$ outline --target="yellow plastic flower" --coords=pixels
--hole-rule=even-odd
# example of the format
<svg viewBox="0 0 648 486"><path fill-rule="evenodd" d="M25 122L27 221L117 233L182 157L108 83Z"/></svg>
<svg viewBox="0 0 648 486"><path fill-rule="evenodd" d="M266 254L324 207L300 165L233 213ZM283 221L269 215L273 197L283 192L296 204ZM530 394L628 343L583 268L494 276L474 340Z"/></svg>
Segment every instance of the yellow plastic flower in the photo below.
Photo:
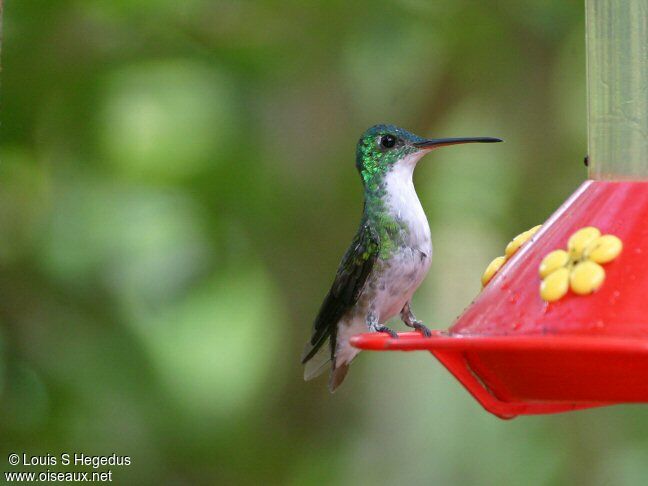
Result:
<svg viewBox="0 0 648 486"><path fill-rule="evenodd" d="M505 255L497 257L490 262L483 274L481 279L482 287L486 286L488 283L500 269L508 259L512 257L522 245L532 238L542 225L538 225L518 235L509 242L505 249Z"/></svg>
<svg viewBox="0 0 648 486"><path fill-rule="evenodd" d="M561 249L553 251L546 255L539 267L539 274L542 281L540 287L540 295L543 300L550 302L558 301L568 292L569 288L578 295L585 295L593 293L601 287L605 279L605 271L601 265L612 261L621 253L623 245L620 239L613 235L601 235L600 229L593 227L586 227L577 231L569 238L567 251Z"/></svg>

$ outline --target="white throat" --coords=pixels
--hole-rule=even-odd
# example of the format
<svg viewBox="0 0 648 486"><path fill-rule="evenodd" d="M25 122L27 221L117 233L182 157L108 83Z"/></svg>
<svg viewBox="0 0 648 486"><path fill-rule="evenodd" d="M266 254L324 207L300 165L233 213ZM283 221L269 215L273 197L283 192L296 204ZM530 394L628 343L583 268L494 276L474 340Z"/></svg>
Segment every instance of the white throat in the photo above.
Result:
<svg viewBox="0 0 648 486"><path fill-rule="evenodd" d="M426 153L422 151L407 156L403 159L395 163L385 177L386 190L388 195L387 204L391 215L405 224L409 230L411 243L416 246L424 245L430 241L430 231L428 221L415 190L413 182L413 172L418 160Z"/></svg>

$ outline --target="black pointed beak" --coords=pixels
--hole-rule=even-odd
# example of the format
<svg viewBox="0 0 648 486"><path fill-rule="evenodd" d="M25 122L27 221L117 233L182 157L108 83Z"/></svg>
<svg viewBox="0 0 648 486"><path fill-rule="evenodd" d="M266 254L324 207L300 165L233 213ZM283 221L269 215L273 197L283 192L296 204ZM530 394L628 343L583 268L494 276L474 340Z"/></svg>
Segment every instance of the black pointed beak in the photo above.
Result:
<svg viewBox="0 0 648 486"><path fill-rule="evenodd" d="M422 149L451 145L469 143L492 143L501 142L504 141L498 138L486 137L468 137L466 138L452 138L432 139L416 142L412 145Z"/></svg>

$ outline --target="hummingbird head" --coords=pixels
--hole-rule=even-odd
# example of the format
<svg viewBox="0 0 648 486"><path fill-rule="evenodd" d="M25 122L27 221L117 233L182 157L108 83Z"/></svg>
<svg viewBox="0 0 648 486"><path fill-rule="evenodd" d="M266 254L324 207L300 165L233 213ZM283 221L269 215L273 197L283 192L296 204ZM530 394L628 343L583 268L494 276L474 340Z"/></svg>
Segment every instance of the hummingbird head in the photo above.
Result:
<svg viewBox="0 0 648 486"><path fill-rule="evenodd" d="M402 128L392 125L381 124L372 126L362 135L357 144L356 161L356 166L363 180L365 186L378 184L384 175L395 168L402 166L413 168L421 157L435 148L448 145L479 142L484 143L501 142L501 139L486 137L426 139L413 134Z"/></svg>

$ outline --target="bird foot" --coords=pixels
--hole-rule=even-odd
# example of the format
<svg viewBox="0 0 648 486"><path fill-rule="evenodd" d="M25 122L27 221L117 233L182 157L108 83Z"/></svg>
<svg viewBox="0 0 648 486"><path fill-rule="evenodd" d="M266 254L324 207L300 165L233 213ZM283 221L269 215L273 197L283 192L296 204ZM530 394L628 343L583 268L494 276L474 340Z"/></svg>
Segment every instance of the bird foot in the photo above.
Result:
<svg viewBox="0 0 648 486"><path fill-rule="evenodd" d="M387 333L392 337L390 338L396 339L398 338L398 334L393 330L386 326L382 325L374 325L370 330L373 332L383 332Z"/></svg>
<svg viewBox="0 0 648 486"><path fill-rule="evenodd" d="M410 327L421 333L424 337L428 338L432 336L431 330L420 321L416 320L410 320L409 322L405 321L405 324Z"/></svg>

